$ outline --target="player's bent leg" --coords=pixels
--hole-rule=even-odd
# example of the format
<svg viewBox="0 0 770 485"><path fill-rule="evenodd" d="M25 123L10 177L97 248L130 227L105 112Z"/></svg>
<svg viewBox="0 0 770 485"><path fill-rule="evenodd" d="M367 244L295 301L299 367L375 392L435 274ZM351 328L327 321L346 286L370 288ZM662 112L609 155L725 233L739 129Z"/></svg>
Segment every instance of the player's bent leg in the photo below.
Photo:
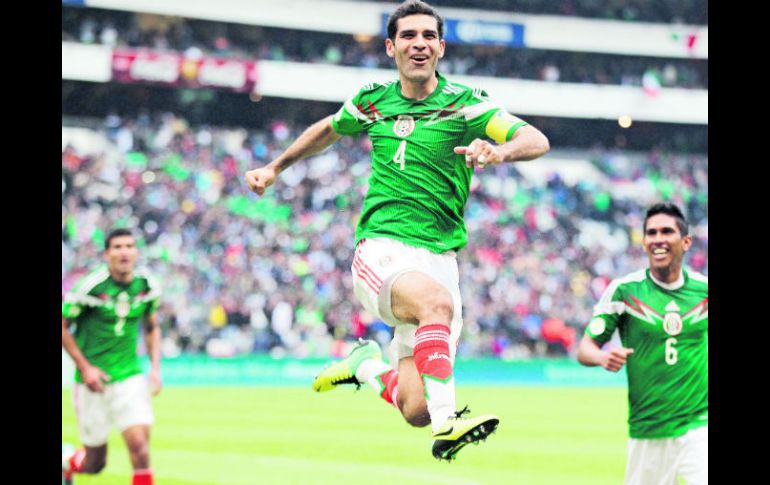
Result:
<svg viewBox="0 0 770 485"><path fill-rule="evenodd" d="M85 458L82 467L82 473L96 474L102 471L106 465L107 449L107 444L96 447L85 446Z"/></svg>
<svg viewBox="0 0 770 485"><path fill-rule="evenodd" d="M388 371L390 367L382 361L382 352L376 341L360 339L358 343L351 351L346 358L324 368L314 380L311 387L317 392L326 392L345 384L353 384L358 388L369 379ZM360 380L356 375L363 363L366 363L365 375Z"/></svg>
<svg viewBox="0 0 770 485"><path fill-rule="evenodd" d="M452 354L450 350L450 326L454 319L454 305L452 296L448 289L426 274L418 272L412 272L401 275L393 284L391 297L393 314L402 321L419 323L414 335L413 360L416 381L421 384L422 392L418 394L425 399L433 430L434 442L432 453L436 459L452 461L459 451L468 444L482 441L495 431L499 423L498 416L489 414L472 417L463 416L468 412L467 406L461 412L456 412ZM406 381L400 370L400 385Z"/></svg>
<svg viewBox="0 0 770 485"><path fill-rule="evenodd" d="M96 447L85 446L76 450L72 445L64 444L62 447L62 478L63 484L68 485L73 484L73 478L74 474L79 473L96 474L102 471L106 465L106 456L107 446L106 444Z"/></svg>
<svg viewBox="0 0 770 485"><path fill-rule="evenodd" d="M107 443L111 426L108 410L107 399L107 392L101 393L91 391L83 383L76 383L73 392L73 399L80 437L83 448L76 450L68 459L69 473L79 473L96 474L102 471L106 465L107 449Z"/></svg>
<svg viewBox="0 0 770 485"><path fill-rule="evenodd" d="M427 403L421 378L416 369L413 357L404 357L399 360L398 367L398 392L397 396L398 406L406 421L411 425L417 427L425 427L431 423L430 415L428 411Z"/></svg>
<svg viewBox="0 0 770 485"><path fill-rule="evenodd" d="M391 291L391 307L394 316L401 321L418 324L414 337L412 356L416 371L424 387L424 394L434 433L456 411L453 370L449 347L450 337L450 324L454 315L454 307L452 297L448 290L428 274L416 271L401 274L393 283Z"/></svg>

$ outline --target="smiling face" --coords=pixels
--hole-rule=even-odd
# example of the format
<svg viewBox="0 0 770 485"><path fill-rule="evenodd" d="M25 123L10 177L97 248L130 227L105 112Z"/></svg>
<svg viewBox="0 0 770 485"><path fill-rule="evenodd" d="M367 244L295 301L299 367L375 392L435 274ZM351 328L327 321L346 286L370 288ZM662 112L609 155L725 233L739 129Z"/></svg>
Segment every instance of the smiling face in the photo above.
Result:
<svg viewBox="0 0 770 485"><path fill-rule="evenodd" d="M422 84L435 79L435 73L438 60L444 56L445 41L439 37L437 20L433 16L422 14L414 14L398 19L394 39L386 38L386 50L388 56L394 58L401 78L402 83Z"/></svg>
<svg viewBox="0 0 770 485"><path fill-rule="evenodd" d="M690 247L692 243L691 235L682 236L681 231L677 224L676 218L666 214L660 213L650 217L646 220L643 242L644 249L648 256L651 271L658 280L668 283L674 282L679 276L684 254Z"/></svg>
<svg viewBox="0 0 770 485"><path fill-rule="evenodd" d="M110 273L116 281L124 281L131 277L138 254L138 250L133 237L126 235L122 235L113 237L104 253Z"/></svg>

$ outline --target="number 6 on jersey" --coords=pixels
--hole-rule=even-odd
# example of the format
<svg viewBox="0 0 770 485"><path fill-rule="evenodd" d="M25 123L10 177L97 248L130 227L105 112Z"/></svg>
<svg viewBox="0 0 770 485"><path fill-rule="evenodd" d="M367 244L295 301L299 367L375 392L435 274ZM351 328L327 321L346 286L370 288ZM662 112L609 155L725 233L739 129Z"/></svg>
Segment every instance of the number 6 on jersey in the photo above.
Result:
<svg viewBox="0 0 770 485"><path fill-rule="evenodd" d="M665 359L667 364L672 365L676 364L678 357L678 352L674 346L677 342L676 338L671 337L671 338L666 339L665 350Z"/></svg>

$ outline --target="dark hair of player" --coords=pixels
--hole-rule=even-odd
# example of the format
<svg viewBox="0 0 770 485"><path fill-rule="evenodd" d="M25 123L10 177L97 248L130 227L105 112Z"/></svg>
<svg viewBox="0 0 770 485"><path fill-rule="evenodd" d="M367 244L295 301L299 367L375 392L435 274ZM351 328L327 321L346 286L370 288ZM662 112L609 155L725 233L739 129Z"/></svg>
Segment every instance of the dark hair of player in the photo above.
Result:
<svg viewBox="0 0 770 485"><path fill-rule="evenodd" d="M648 219L657 214L665 214L674 218L681 235L683 237L688 235L688 224L680 208L671 202L662 202L654 205L648 209L645 217L643 229L646 233L646 226Z"/></svg>
<svg viewBox="0 0 770 485"><path fill-rule="evenodd" d="M109 249L110 245L112 239L116 237L127 236L132 236L133 238L133 234L130 229L122 228L118 228L110 232L105 241L105 250Z"/></svg>
<svg viewBox="0 0 770 485"><path fill-rule="evenodd" d="M390 16L387 23L387 32L388 38L395 42L395 37L397 30L397 21L402 18L412 15L421 14L432 16L436 19L438 31L439 39L443 39L443 34L444 20L433 7L422 1L418 0L407 0L400 5Z"/></svg>

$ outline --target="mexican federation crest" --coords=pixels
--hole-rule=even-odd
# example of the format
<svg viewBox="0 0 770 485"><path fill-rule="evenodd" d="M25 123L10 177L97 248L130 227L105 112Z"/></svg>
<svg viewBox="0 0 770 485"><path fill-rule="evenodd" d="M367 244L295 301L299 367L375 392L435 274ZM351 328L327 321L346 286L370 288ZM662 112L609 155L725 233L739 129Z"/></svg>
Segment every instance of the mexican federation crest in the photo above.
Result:
<svg viewBox="0 0 770 485"><path fill-rule="evenodd" d="M399 115L394 123L393 128L394 133L398 136L403 138L409 136L413 132L415 127L415 123L414 118L408 115Z"/></svg>
<svg viewBox="0 0 770 485"><path fill-rule="evenodd" d="M673 300L665 308L666 312L663 321L663 328L667 334L674 336L678 335L681 331L683 326L682 318L679 313L680 309Z"/></svg>

